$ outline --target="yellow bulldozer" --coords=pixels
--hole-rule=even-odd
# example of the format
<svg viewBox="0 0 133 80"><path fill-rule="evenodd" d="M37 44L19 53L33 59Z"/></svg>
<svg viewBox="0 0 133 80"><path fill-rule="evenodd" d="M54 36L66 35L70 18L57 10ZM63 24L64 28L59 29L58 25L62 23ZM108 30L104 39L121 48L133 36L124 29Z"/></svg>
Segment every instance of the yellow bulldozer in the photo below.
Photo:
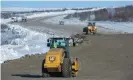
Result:
<svg viewBox="0 0 133 80"><path fill-rule="evenodd" d="M87 27L84 27L83 29L83 33L84 31L87 35L90 31L90 34L96 34L97 30L97 26L96 28L95 23L91 23L89 22Z"/></svg>
<svg viewBox="0 0 133 80"><path fill-rule="evenodd" d="M47 41L47 46L51 48L50 49L46 54L42 63L42 76L45 77L53 76L53 75L65 77L76 77L78 74L79 69L79 65L78 58L74 58L73 61L70 57L69 52L69 38L49 38Z"/></svg>

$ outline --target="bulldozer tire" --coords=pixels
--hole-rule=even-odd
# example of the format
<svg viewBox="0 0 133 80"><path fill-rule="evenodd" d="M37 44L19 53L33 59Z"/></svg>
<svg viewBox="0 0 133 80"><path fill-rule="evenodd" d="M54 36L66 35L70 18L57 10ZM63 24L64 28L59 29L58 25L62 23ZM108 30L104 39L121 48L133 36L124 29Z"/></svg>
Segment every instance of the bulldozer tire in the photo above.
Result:
<svg viewBox="0 0 133 80"><path fill-rule="evenodd" d="M86 36L88 33L88 31L86 31Z"/></svg>
<svg viewBox="0 0 133 80"><path fill-rule="evenodd" d="M42 77L49 77L50 75L49 76L48 72L46 68L44 68L45 58L42 62Z"/></svg>
<svg viewBox="0 0 133 80"><path fill-rule="evenodd" d="M75 41L73 44L73 47L77 46L76 45Z"/></svg>
<svg viewBox="0 0 133 80"><path fill-rule="evenodd" d="M71 77L72 75L72 70L70 58L64 58L63 64L62 65L62 69L61 67L62 71L62 76L65 77Z"/></svg>
<svg viewBox="0 0 133 80"><path fill-rule="evenodd" d="M97 34L95 33L97 32L93 32L93 35Z"/></svg>

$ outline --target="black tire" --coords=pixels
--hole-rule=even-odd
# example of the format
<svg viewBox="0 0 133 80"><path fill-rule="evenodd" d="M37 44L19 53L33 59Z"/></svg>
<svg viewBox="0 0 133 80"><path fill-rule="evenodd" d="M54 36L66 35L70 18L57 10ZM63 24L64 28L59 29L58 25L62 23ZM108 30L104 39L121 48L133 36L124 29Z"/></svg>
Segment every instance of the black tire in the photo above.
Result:
<svg viewBox="0 0 133 80"><path fill-rule="evenodd" d="M48 72L46 68L44 68L45 58L42 62L42 77L49 77L50 75L49 76Z"/></svg>
<svg viewBox="0 0 133 80"><path fill-rule="evenodd" d="M42 73L42 76L43 78L50 77L50 75L46 73Z"/></svg>
<svg viewBox="0 0 133 80"><path fill-rule="evenodd" d="M77 46L76 45L76 43L74 39L72 39L73 41L73 47Z"/></svg>
<svg viewBox="0 0 133 80"><path fill-rule="evenodd" d="M84 27L83 30L84 33L85 31L85 34L88 34L88 27Z"/></svg>
<svg viewBox="0 0 133 80"><path fill-rule="evenodd" d="M88 31L86 31L86 34L88 34Z"/></svg>
<svg viewBox="0 0 133 80"><path fill-rule="evenodd" d="M97 32L93 32L93 35L97 34L95 33Z"/></svg>
<svg viewBox="0 0 133 80"><path fill-rule="evenodd" d="M70 58L64 58L64 59L61 70L62 70L62 76L65 77L72 77L72 71Z"/></svg>
<svg viewBox="0 0 133 80"><path fill-rule="evenodd" d="M75 41L73 44L73 47L77 46L76 45Z"/></svg>
<svg viewBox="0 0 133 80"><path fill-rule="evenodd" d="M87 27L84 27L83 30L83 32L86 32L87 31Z"/></svg>

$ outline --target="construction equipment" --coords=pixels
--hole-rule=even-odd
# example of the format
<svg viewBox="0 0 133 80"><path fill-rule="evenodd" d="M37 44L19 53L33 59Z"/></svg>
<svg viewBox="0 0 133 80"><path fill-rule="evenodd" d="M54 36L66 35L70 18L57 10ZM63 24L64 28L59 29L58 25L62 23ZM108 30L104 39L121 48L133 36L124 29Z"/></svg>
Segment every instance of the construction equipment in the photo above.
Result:
<svg viewBox="0 0 133 80"><path fill-rule="evenodd" d="M59 25L64 25L64 21L59 21Z"/></svg>
<svg viewBox="0 0 133 80"><path fill-rule="evenodd" d="M95 25L95 23L90 23L89 21L88 26L89 27L84 27L83 29L83 33L84 31L87 35L89 31L91 34L96 34L97 28Z"/></svg>
<svg viewBox="0 0 133 80"><path fill-rule="evenodd" d="M57 74L58 74L58 76L60 75L64 77L76 77L78 75L79 65L78 58L74 58L72 61L69 54L69 38L50 38L46 41L48 42L47 45L49 48L50 46L50 49L46 54L44 59L42 63L42 76L45 77L51 76ZM56 47L55 45L56 43Z"/></svg>
<svg viewBox="0 0 133 80"><path fill-rule="evenodd" d="M27 21L27 17L25 16L20 17L23 19L20 21L25 22Z"/></svg>
<svg viewBox="0 0 133 80"><path fill-rule="evenodd" d="M12 17L11 20L11 22L18 22L18 20L19 22L18 17Z"/></svg>

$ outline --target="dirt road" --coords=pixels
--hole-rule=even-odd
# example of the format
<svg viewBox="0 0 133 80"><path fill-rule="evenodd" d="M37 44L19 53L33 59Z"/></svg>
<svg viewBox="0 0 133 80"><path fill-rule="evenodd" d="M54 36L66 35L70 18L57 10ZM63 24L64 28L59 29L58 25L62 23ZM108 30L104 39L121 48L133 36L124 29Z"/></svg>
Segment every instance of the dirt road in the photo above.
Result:
<svg viewBox="0 0 133 80"><path fill-rule="evenodd" d="M17 24L29 29L39 32L45 33L49 33L50 31L56 33L54 34L69 36L73 34L82 33L83 29L83 27L86 27L82 25L67 24L63 25L55 24L51 22L46 22L44 21L50 18L56 17L58 16L51 16L49 17L43 17L35 18L27 20L27 22L23 22L15 23L12 24ZM112 31L108 29L106 29L100 26L96 26L98 27L98 31L96 32L103 34L110 34L111 32L111 34L115 32L116 33L115 31Z"/></svg>
<svg viewBox="0 0 133 80"><path fill-rule="evenodd" d="M127 35L129 34L117 35L111 34L107 34L105 35L96 35L94 36L88 35L86 41L80 45L79 46L70 48L70 53L72 57L78 57L81 65L81 69L80 69L78 77L74 78L67 78L58 77L42 78L41 75L41 64L44 57L44 54L38 55L34 55L29 57L25 57L20 59L13 60L2 64L2 76L1 74L2 80L133 80L133 34ZM26 23L23 23L23 25L26 25ZM51 25L53 24L49 24L47 25Z"/></svg>

